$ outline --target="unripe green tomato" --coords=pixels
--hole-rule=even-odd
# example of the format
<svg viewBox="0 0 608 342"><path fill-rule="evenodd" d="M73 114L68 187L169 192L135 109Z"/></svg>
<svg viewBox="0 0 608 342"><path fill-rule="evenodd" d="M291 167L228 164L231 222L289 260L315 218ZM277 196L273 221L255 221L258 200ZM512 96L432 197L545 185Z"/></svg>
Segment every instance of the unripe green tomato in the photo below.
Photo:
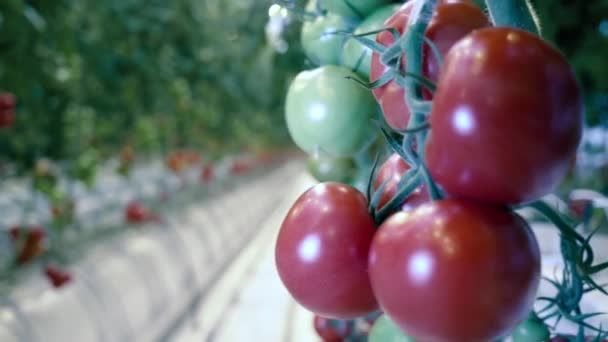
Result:
<svg viewBox="0 0 608 342"><path fill-rule="evenodd" d="M511 335L513 342L541 342L549 340L550 334L548 327L535 315L531 313L530 317L523 322L515 328Z"/></svg>
<svg viewBox="0 0 608 342"><path fill-rule="evenodd" d="M322 0L322 6L329 11L345 17L357 20L361 20L371 14L376 9L391 2L391 0Z"/></svg>
<svg viewBox="0 0 608 342"><path fill-rule="evenodd" d="M344 48L342 58L342 64L363 76L365 80L369 79L372 56L372 50L354 39L349 38L344 45ZM363 20L357 28L355 29L354 34L361 34L382 29L386 20L402 5L399 4L392 4L379 8ZM372 40L375 40L376 35L369 35L365 37Z"/></svg>
<svg viewBox="0 0 608 342"><path fill-rule="evenodd" d="M378 107L371 92L345 77L357 77L354 73L343 67L329 65L308 71L303 71L294 79L288 91L286 101L286 120L288 129L294 142L303 150L309 153L320 151L333 157L352 156L370 144L376 135L373 123L369 120L378 115Z"/></svg>
<svg viewBox="0 0 608 342"><path fill-rule="evenodd" d="M302 46L308 58L318 65L326 65L328 64L339 65L344 44L346 40L346 36L342 34L336 33L341 31L352 32L353 27L347 20L340 16L332 14L323 15L318 17L312 21L307 21L302 25L301 38Z"/></svg>
<svg viewBox="0 0 608 342"><path fill-rule="evenodd" d="M355 161L350 158L333 158L322 155L318 153L314 153L309 159L307 165L308 170L313 177L320 182L336 182L350 184L354 179L357 174L357 167Z"/></svg>
<svg viewBox="0 0 608 342"><path fill-rule="evenodd" d="M372 328L370 332L368 342L416 342L415 340L405 335L386 315L383 315L377 319Z"/></svg>

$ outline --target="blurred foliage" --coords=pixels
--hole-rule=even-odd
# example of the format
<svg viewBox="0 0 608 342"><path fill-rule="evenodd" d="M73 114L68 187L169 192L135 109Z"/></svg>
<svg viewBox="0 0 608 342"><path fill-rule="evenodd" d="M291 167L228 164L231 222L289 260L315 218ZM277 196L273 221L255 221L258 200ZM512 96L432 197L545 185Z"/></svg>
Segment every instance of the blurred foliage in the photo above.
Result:
<svg viewBox="0 0 608 342"><path fill-rule="evenodd" d="M165 151L174 147L191 147L200 149L214 156L248 147L256 148L288 141L282 113L282 106L287 80L301 68L300 50L291 48L285 55L278 55L266 41L264 30L271 1L181 0L171 1L145 0L1 0L0 5L0 91L14 92L18 99L16 127L0 132L0 163L8 161L29 168L40 155L57 160L74 160L92 145L104 157L117 154L122 145L131 144L138 153Z"/></svg>
<svg viewBox="0 0 608 342"><path fill-rule="evenodd" d="M590 125L608 125L608 0L532 0L542 24L542 34L544 38L554 43L566 56L576 70L580 80L585 90L586 100L587 120Z"/></svg>
<svg viewBox="0 0 608 342"><path fill-rule="evenodd" d="M177 0L173 1L145 0L1 0L0 5L0 91L14 92L19 100L15 128L0 131L0 163L9 161L28 168L41 156L58 160L76 160L93 146L101 158L116 155L123 145L132 145L138 154L163 152L173 147L190 147L202 150L212 157L247 147L261 147L289 142L282 113L286 83L302 68L297 25L290 25L286 33L290 47L285 54L279 54L267 43L264 31L271 0ZM557 45L574 65L585 88L589 124L608 123L608 0L532 0L542 21L544 37Z"/></svg>

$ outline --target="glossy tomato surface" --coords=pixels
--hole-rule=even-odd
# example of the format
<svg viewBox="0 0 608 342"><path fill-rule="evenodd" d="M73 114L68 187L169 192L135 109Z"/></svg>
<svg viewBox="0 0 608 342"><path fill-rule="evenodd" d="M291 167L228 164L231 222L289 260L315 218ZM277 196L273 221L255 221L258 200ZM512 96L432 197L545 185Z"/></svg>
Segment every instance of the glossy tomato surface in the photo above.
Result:
<svg viewBox="0 0 608 342"><path fill-rule="evenodd" d="M375 232L375 225L367 210L367 201L359 191L349 186L336 183L322 183L306 191L293 205L282 224L276 245L275 258L279 275L284 284L296 301L309 310L323 317L347 319L363 316L377 309L377 303L373 294L367 270L367 263L369 248Z"/></svg>
<svg viewBox="0 0 608 342"><path fill-rule="evenodd" d="M391 0L320 0L323 8L327 9L329 11L350 19L358 21L363 19L380 7L391 2Z"/></svg>
<svg viewBox="0 0 608 342"><path fill-rule="evenodd" d="M450 48L459 40L475 29L489 26L490 22L482 10L470 1L452 1L439 1L425 34L436 46L442 56L446 55ZM381 87L374 90L374 94L380 105L385 118L388 124L395 129L406 129L409 121L410 113L405 101L403 89L393 81ZM411 11L418 1L409 1L390 18L386 21L385 26L397 29L402 35L408 27ZM430 47L426 44L423 53L423 75L433 81L438 80L439 65ZM377 80L389 69L380 62L379 54L374 54L372 58L371 75L370 81ZM395 42L391 32L382 32L377 37L377 41L387 47ZM431 98L430 93L426 92L426 97ZM404 61L402 65L405 70Z"/></svg>
<svg viewBox="0 0 608 342"><path fill-rule="evenodd" d="M336 32L350 32L355 28L347 20L340 16L332 14L328 14L318 17L312 21L305 21L302 27L301 36L302 47L308 58L317 65L327 65L327 64L340 65L342 50L346 41L346 36Z"/></svg>
<svg viewBox="0 0 608 342"><path fill-rule="evenodd" d="M355 39L351 38L346 41L342 54L342 64L362 76L366 80L370 78L371 60L373 52L370 48L366 47ZM353 33L358 35L382 29L385 21L401 6L397 4L391 4L378 9L365 18L356 28ZM374 39L376 35L369 35L365 38Z"/></svg>
<svg viewBox="0 0 608 342"><path fill-rule="evenodd" d="M370 252L370 274L374 291L381 307L401 329L418 341L433 342L456 342L491 341L498 337L507 335L514 327L525 319L533 305L540 279L540 253L538 244L531 230L523 219L504 207L461 200L441 200L422 205L413 211L397 213L384 222L374 238Z"/></svg>
<svg viewBox="0 0 608 342"><path fill-rule="evenodd" d="M374 190L377 191L384 182L387 182L377 207L381 208L386 204L396 195L399 189L399 184L406 172L410 170L410 166L396 153L390 156L382 165L379 169L374 182ZM422 204L430 201L430 197L425 188L423 186L413 191L403 202L402 206L403 210L410 210L414 209Z"/></svg>
<svg viewBox="0 0 608 342"><path fill-rule="evenodd" d="M430 119L432 129L426 149L426 158L431 175L449 194L480 200L511 204L532 201L554 190L564 177L576 152L582 134L583 108L581 92L573 72L565 58L556 50L536 36L521 30L506 28L488 28L474 32L454 46L446 58L435 97Z"/></svg>
<svg viewBox="0 0 608 342"><path fill-rule="evenodd" d="M353 72L343 67L328 65L313 70L301 72L292 83L288 91L286 101L286 118L288 129L294 141L300 148L309 153L321 151L331 156L352 156L369 145L377 134L370 120L378 114L378 107L370 92L345 77L357 77Z"/></svg>

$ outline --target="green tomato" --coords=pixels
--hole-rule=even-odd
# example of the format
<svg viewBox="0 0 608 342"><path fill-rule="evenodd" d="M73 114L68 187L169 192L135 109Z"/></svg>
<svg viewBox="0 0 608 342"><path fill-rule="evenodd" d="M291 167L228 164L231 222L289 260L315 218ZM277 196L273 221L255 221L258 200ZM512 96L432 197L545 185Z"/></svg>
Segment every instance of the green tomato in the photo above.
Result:
<svg viewBox="0 0 608 342"><path fill-rule="evenodd" d="M372 54L373 51L370 48L366 47L354 39L350 38L345 42L342 58L342 64L356 72L365 78L366 80L369 79L371 66ZM398 4L393 4L381 7L365 18L355 30L353 34L361 34L382 29L384 26L384 22L402 5ZM368 35L367 38L375 40L375 35Z"/></svg>
<svg viewBox="0 0 608 342"><path fill-rule="evenodd" d="M357 167L355 161L350 158L334 158L323 155L319 153L315 153L309 158L307 166L310 173L314 178L320 182L336 182L350 184L357 174Z"/></svg>
<svg viewBox="0 0 608 342"><path fill-rule="evenodd" d="M413 339L405 335L386 315L383 315L377 319L372 328L370 332L368 342L417 342Z"/></svg>
<svg viewBox="0 0 608 342"><path fill-rule="evenodd" d="M376 9L391 2L391 0L322 0L322 7L331 12L349 18L356 20L361 20L371 14Z"/></svg>
<svg viewBox="0 0 608 342"><path fill-rule="evenodd" d="M352 156L366 147L372 142L376 135L375 129L370 119L378 116L378 107L371 92L345 77L358 77L354 73L343 67L328 65L313 70L301 72L293 81L288 91L286 101L286 120L288 129L294 142L303 150L309 153L320 151L334 157L347 156Z"/></svg>
<svg viewBox="0 0 608 342"><path fill-rule="evenodd" d="M301 38L302 46L308 58L318 65L325 65L330 64L339 65L343 47L346 40L346 36L341 34L335 33L344 31L349 32L353 31L353 26L346 20L342 17L332 14L321 16L312 21L307 21L302 25Z"/></svg>
<svg viewBox="0 0 608 342"><path fill-rule="evenodd" d="M513 342L541 342L549 340L550 334L548 327L544 323L544 322L537 317L533 312L526 320L515 328L511 335Z"/></svg>

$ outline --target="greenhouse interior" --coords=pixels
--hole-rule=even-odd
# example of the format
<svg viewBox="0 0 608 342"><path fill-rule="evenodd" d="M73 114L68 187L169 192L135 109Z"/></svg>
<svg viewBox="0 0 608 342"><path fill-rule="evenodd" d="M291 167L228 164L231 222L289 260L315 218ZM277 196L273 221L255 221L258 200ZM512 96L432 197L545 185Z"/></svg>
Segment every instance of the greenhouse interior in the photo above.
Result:
<svg viewBox="0 0 608 342"><path fill-rule="evenodd" d="M608 0L119 0L0 0L0 342L608 342Z"/></svg>

